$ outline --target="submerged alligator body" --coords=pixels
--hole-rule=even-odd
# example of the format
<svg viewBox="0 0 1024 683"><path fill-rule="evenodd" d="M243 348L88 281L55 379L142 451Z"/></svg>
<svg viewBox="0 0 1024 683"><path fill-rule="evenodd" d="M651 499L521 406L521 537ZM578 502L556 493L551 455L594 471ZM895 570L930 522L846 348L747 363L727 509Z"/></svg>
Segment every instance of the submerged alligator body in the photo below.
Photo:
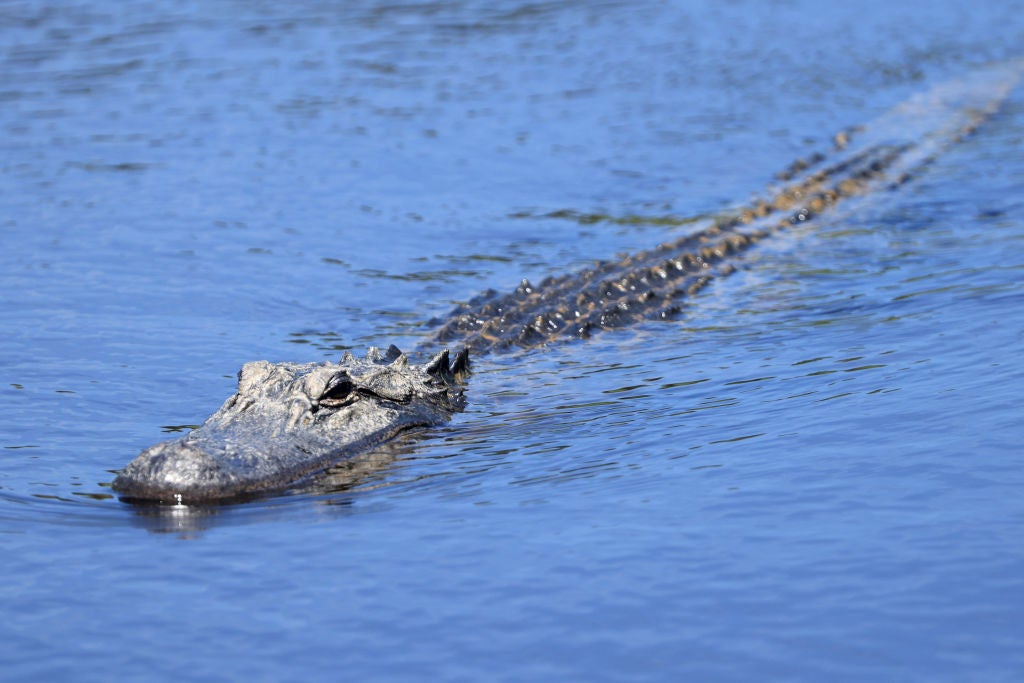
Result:
<svg viewBox="0 0 1024 683"><path fill-rule="evenodd" d="M946 147L971 132L997 109L1024 72L1024 59L979 70L965 78L945 83L914 97L867 126L838 134L832 150L798 161L777 176L782 185L757 200L673 242L575 273L546 279L536 287L525 281L510 295L489 291L453 311L424 348L456 344L464 347L453 359L445 349L423 364L414 364L394 346L385 351L372 348L363 360L346 353L339 363L274 364L263 361L247 363L239 373L238 390L205 423L188 435L147 448L118 474L112 486L126 500L192 504L238 499L282 489L337 462L366 451L410 428L443 424L465 406L462 384L469 372L469 350L478 355L506 348L535 347L566 337L586 337L598 330L617 328L639 320L677 317L683 302L716 278L736 270L735 256L776 233L821 214L848 197L900 186Z"/></svg>

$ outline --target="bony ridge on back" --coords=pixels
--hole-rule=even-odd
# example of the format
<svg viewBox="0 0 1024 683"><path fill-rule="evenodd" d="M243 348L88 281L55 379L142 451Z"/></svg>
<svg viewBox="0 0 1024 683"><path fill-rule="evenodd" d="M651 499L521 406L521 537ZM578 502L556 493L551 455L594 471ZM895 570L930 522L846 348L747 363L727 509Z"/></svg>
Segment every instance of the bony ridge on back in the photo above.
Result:
<svg viewBox="0 0 1024 683"><path fill-rule="evenodd" d="M548 277L536 287L526 281L505 297L491 290L452 311L428 344L462 344L463 348L453 359L445 349L423 364L414 364L393 345L385 350L371 348L363 360L346 353L339 363L273 364L262 361L246 364L240 374L238 392L200 427L185 437L148 447L115 478L113 489L129 500L203 502L236 498L282 489L298 479L381 444L407 428L443 424L466 405L462 387L469 370L468 348L476 355L511 349L528 349L645 320L673 318L681 314L683 302L741 265L740 256L763 240L811 220L849 198L899 188L949 146L970 133L994 113L1024 73L1024 58L981 68L922 92L870 123L840 132L829 150L788 165L777 177L783 184L699 229L646 251L606 261L577 272Z"/></svg>

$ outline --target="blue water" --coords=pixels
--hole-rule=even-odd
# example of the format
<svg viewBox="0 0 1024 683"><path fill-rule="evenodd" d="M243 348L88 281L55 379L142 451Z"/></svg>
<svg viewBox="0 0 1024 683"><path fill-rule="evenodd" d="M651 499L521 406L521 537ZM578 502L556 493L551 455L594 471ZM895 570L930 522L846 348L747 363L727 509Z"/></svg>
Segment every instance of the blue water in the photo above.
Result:
<svg viewBox="0 0 1024 683"><path fill-rule="evenodd" d="M686 221L743 204L794 159L827 146L834 132L872 119L913 94L986 63L1017 57L1024 38L1022 3L602 2L235 3L0 2L0 680L665 680L1018 680L1024 672L1024 412L1019 405L1024 377L1024 89L1015 90L993 119L898 190L855 200L738 258L737 273L700 292L677 322L649 322L579 342L477 360L466 413L332 472L313 489L221 508L135 508L110 495L112 476L142 448L200 422L233 391L238 366L254 359L313 361L374 344L416 347L458 300L656 244L688 230Z"/></svg>

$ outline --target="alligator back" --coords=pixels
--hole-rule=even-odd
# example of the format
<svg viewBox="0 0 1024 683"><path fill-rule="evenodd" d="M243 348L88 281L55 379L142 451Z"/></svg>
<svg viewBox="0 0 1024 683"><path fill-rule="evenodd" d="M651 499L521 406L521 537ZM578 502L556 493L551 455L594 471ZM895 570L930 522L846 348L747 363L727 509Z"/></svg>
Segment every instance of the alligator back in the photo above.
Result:
<svg viewBox="0 0 1024 683"><path fill-rule="evenodd" d="M516 347L533 347L568 337L584 338L599 330L617 328L641 320L677 317L683 301L709 284L714 278L734 272L738 255L769 236L810 219L850 197L899 187L949 145L969 134L994 112L1024 72L1024 60L1016 60L977 70L969 76L944 83L915 96L869 124L836 134L833 149L795 162L776 176L781 184L769 188L766 196L739 208L674 241L616 260L603 261L580 272L546 278L536 286L525 280L513 292L503 295L491 290L456 308L436 332L434 343L463 343L477 354Z"/></svg>
<svg viewBox="0 0 1024 683"><path fill-rule="evenodd" d="M795 163L779 175L780 184L761 198L670 243L575 273L548 278L535 287L524 281L514 292L503 296L490 291L456 309L437 332L431 345L458 342L480 353L512 347L534 347L567 337L585 337L597 330L619 327L641 319L674 317L682 301L707 285L713 278L734 271L737 255L772 235L818 215L850 197L900 186L948 145L971 132L992 113L1024 72L1024 59L977 71L966 79L948 82L912 99L867 126L837 135L832 150ZM127 499L179 503L223 501L285 488L297 480L376 447L407 429L442 424L465 405L461 386L470 366L465 349L451 361L447 351L438 352L429 363L414 364L395 347L383 352L373 348L363 360L348 354L337 363L248 363L239 374L238 392L199 428L184 437L147 448L120 473L112 487Z"/></svg>

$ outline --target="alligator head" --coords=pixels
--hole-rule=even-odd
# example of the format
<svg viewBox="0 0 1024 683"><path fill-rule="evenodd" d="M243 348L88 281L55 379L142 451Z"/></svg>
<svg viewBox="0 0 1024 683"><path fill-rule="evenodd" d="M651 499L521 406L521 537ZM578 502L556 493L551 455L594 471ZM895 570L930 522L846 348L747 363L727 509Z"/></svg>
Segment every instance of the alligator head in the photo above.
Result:
<svg viewBox="0 0 1024 683"><path fill-rule="evenodd" d="M407 428L443 424L466 404L459 380L469 371L468 353L463 350L451 361L447 350L440 352L427 364L414 364L395 346L383 351L372 347L363 360L346 353L339 363L277 364L261 361L246 363L238 374L238 391L198 428L182 438L159 443L141 452L116 478L111 487L126 499L178 503L202 503L243 497L284 488L295 481L385 441Z"/></svg>

